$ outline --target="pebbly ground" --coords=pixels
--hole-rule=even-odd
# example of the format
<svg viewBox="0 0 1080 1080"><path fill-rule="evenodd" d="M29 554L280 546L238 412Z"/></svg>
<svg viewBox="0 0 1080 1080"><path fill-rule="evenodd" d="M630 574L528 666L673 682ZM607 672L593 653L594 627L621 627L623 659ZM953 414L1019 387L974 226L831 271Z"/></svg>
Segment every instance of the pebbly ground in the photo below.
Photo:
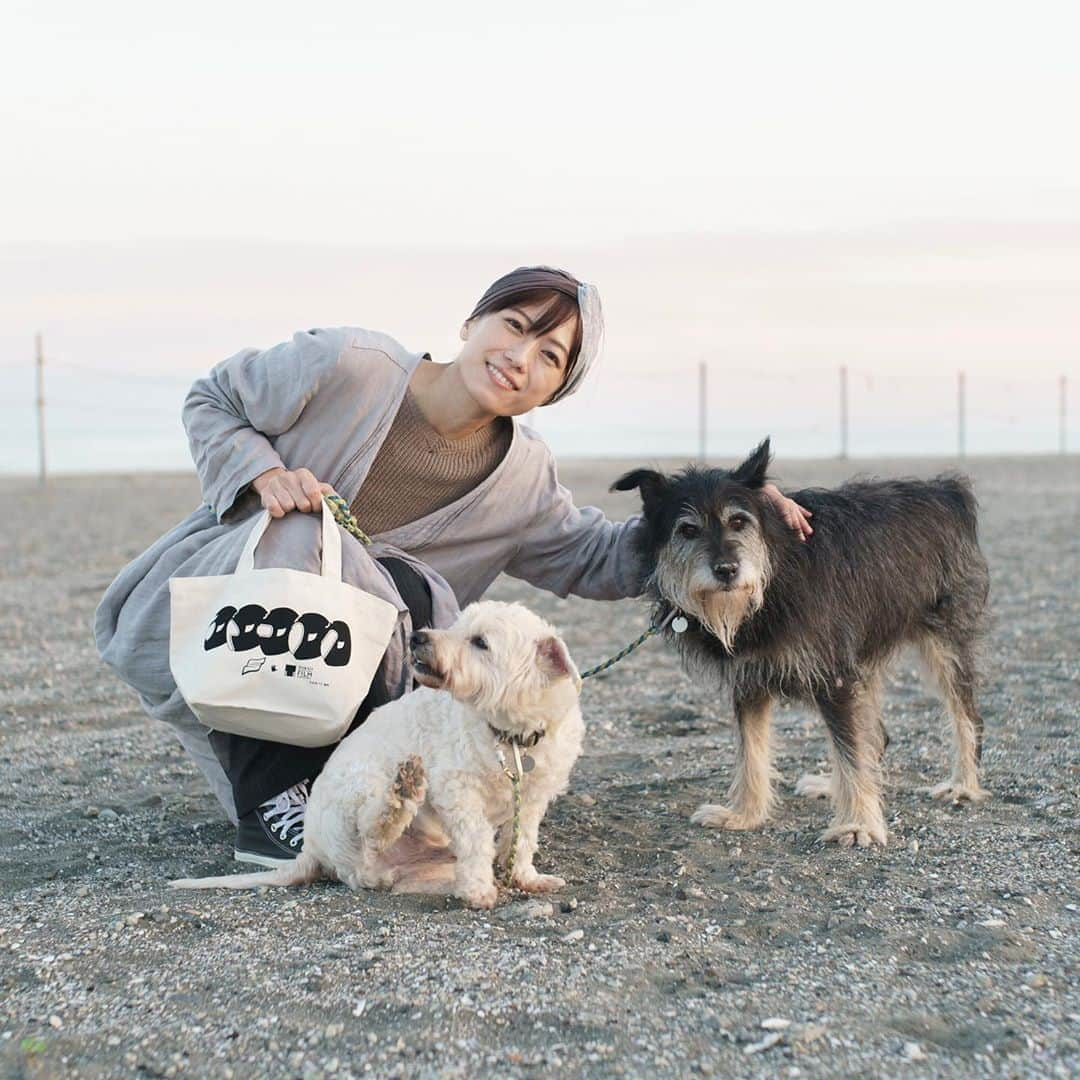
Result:
<svg viewBox="0 0 1080 1080"><path fill-rule="evenodd" d="M755 834L724 834L689 825L689 812L723 792L734 760L729 703L687 680L657 641L585 687L588 742L568 797L554 807L543 828L541 863L569 880L550 906L512 897L483 915L443 900L353 893L326 883L291 892L175 894L163 886L173 876L229 871L231 830L169 731L143 717L132 693L99 664L87 627L98 597L117 569L198 502L188 475L61 479L40 495L29 481L0 480L4 508L0 652L0 1076L456 1076L493 1075L1068 1076L1080 1069L1078 701L1080 678L1080 470L1075 459L972 460L993 576L993 624L984 661L985 781L995 798L979 808L942 808L919 791L945 775L948 742L938 708L907 657L898 663L888 697L887 850L838 850L818 843L827 807L792 796L795 777L824 763L823 725L803 707L782 708L777 717L782 800L775 822ZM559 624L582 667L610 655L647 625L640 604L560 600L504 578L492 595L523 600ZM617 518L634 509L630 497L604 493L624 463L577 462L562 469L579 502L596 501ZM835 483L854 470L844 462L778 463L783 484ZM866 473L928 475L947 462L858 463Z"/></svg>

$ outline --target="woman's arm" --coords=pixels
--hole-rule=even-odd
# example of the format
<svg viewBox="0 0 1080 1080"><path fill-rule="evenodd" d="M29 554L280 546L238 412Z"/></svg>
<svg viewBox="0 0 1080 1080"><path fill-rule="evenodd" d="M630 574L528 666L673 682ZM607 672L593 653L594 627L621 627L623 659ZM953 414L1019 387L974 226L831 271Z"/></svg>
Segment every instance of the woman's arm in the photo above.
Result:
<svg viewBox="0 0 1080 1080"><path fill-rule="evenodd" d="M266 476L264 483L282 476L270 470L288 470L270 440L291 428L324 381L335 371L345 339L343 330L316 330L294 334L292 340L262 351L247 349L224 361L192 386L183 406L183 419L204 499L221 521L226 521L240 494L257 478Z"/></svg>
<svg viewBox="0 0 1080 1080"><path fill-rule="evenodd" d="M543 507L523 533L518 548L504 572L564 597L571 593L592 599L614 600L639 594L642 586L640 565L634 542L640 514L620 523L610 522L597 507L576 508L569 490L559 484L553 460L549 461L547 478L550 494L543 502Z"/></svg>

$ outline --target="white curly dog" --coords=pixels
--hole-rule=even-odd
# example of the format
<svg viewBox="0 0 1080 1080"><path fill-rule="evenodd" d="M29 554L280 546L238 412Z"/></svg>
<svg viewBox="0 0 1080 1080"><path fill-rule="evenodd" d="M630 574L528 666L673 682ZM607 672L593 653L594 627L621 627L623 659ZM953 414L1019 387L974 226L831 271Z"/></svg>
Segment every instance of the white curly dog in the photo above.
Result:
<svg viewBox="0 0 1080 1080"><path fill-rule="evenodd" d="M468 606L449 630L422 630L411 637L413 669L422 687L378 709L337 747L313 786L307 808L303 851L292 865L267 872L173 881L174 888L242 888L297 885L323 878L339 879L351 887L452 894L475 908L492 908L498 895L494 866L504 870L511 854L512 785L505 768L516 769L515 756L523 762L518 836L511 885L529 892L554 891L565 885L563 878L537 873L533 864L541 822L552 799L564 792L582 746L584 727L579 706L580 676L556 630L522 605L488 601Z"/></svg>

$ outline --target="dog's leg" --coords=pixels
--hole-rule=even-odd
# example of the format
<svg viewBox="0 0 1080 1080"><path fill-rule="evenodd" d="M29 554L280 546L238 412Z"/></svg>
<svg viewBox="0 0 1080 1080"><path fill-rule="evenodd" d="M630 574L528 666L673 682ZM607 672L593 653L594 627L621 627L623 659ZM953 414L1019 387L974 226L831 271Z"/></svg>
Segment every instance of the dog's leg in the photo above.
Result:
<svg viewBox="0 0 1080 1080"><path fill-rule="evenodd" d="M880 715L880 709L876 726L877 750L877 754L879 763L883 762L884 756L891 742L891 738L881 716Z"/></svg>
<svg viewBox="0 0 1080 1080"><path fill-rule="evenodd" d="M832 762L831 792L834 809L833 822L821 837L825 841L834 841L842 846L886 844L887 839L880 794L880 754L876 735L880 721L879 698L876 679L870 679L856 688L841 684L818 696L817 702L826 721L831 738L830 755Z"/></svg>
<svg viewBox="0 0 1080 1080"><path fill-rule="evenodd" d="M386 851L399 839L413 820L426 796L427 778L422 761L414 754L400 763L388 796L386 808L374 825L370 838L379 852Z"/></svg>
<svg viewBox="0 0 1080 1080"><path fill-rule="evenodd" d="M880 765L891 739L881 717L880 700L882 688L880 671L867 676L864 692L855 703L865 716L866 724L864 729L873 741L875 754ZM834 779L832 774L808 774L799 778L794 789L797 796L813 799L834 798Z"/></svg>
<svg viewBox="0 0 1080 1080"><path fill-rule="evenodd" d="M421 759L414 755L400 762L384 790L386 794L380 794L380 789L388 781L384 772L368 782L366 793L353 808L354 822L353 836L345 847L348 852L346 868L342 869L342 880L352 889L388 889L394 885L399 875L398 868L388 854L411 823L426 795L427 778Z"/></svg>
<svg viewBox="0 0 1080 1080"><path fill-rule="evenodd" d="M921 645L922 654L943 695L952 720L953 738L953 763L951 779L930 789L930 797L957 803L962 801L979 802L989 798L990 793L981 786L978 768L982 749L983 721L975 702L975 666L971 648L966 645L950 645L935 634L924 639Z"/></svg>
<svg viewBox="0 0 1080 1080"><path fill-rule="evenodd" d="M770 738L772 698L766 692L738 695L734 703L738 727L735 771L728 795L730 806L718 804L703 804L692 815L691 822L708 827L741 830L756 828L767 821L773 802Z"/></svg>
<svg viewBox="0 0 1080 1080"><path fill-rule="evenodd" d="M482 792L463 783L447 785L449 790L441 792L441 798L434 804L448 837L450 849L455 858L453 893L473 908L492 908L499 893L494 877L495 838Z"/></svg>

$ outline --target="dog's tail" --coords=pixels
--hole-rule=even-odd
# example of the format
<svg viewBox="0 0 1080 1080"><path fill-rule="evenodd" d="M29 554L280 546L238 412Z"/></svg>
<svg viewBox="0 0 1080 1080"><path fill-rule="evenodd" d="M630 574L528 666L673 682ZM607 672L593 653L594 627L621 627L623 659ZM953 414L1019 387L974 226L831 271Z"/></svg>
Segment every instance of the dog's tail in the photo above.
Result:
<svg viewBox="0 0 1080 1080"><path fill-rule="evenodd" d="M190 890L222 888L240 889L257 888L265 886L295 886L310 883L324 876L319 862L312 854L302 852L292 864L272 870L261 872L194 879L178 879L169 882L169 886L175 889L186 889Z"/></svg>
<svg viewBox="0 0 1080 1080"><path fill-rule="evenodd" d="M427 776L421 759L414 755L399 764L398 771L389 791L386 809L376 822L370 835L377 851L385 852L400 838L416 815L426 796L427 788Z"/></svg>
<svg viewBox="0 0 1080 1080"><path fill-rule="evenodd" d="M964 529L972 539L977 538L978 526L978 504L970 478L960 473L951 472L940 475L935 479L946 499L963 524Z"/></svg>

